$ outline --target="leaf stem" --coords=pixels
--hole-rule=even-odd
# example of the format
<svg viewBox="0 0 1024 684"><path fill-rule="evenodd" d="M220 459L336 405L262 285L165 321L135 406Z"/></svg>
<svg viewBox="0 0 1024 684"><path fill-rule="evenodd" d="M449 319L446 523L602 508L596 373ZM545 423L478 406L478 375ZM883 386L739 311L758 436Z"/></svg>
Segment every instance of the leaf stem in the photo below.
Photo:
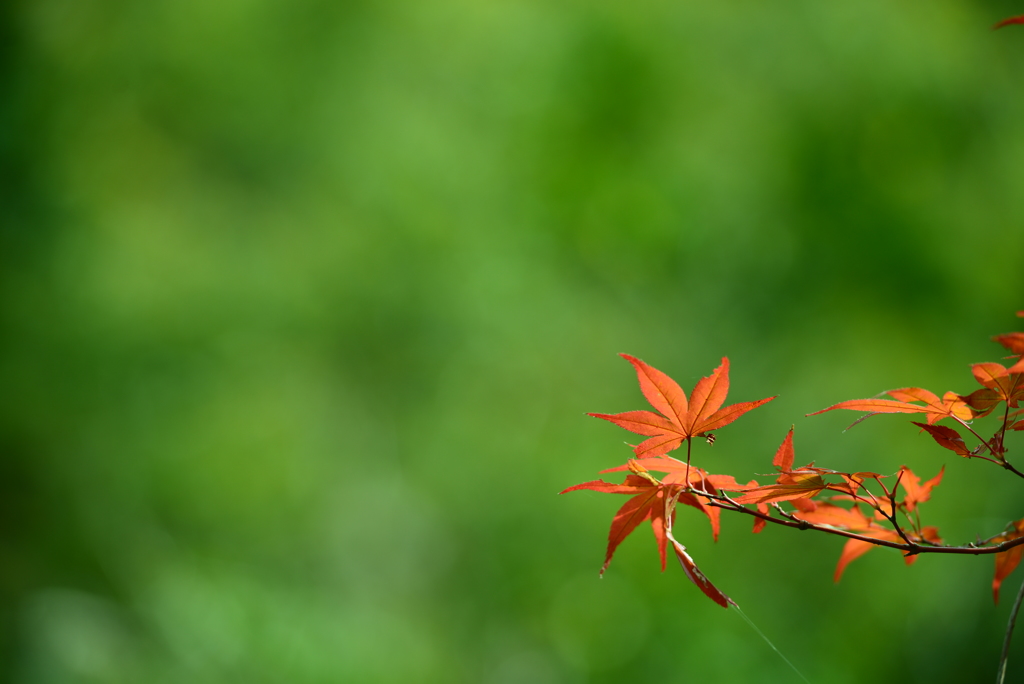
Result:
<svg viewBox="0 0 1024 684"><path fill-rule="evenodd" d="M686 460L686 471L685 478L686 488L689 489L691 488L690 481L690 471L691 449L691 445L692 439L689 435L686 438L687 451Z"/></svg>
<svg viewBox="0 0 1024 684"><path fill-rule="evenodd" d="M958 416L951 414L950 417L957 421L962 425L982 443L991 453L991 449L988 441L981 437L973 428L970 424Z"/></svg>

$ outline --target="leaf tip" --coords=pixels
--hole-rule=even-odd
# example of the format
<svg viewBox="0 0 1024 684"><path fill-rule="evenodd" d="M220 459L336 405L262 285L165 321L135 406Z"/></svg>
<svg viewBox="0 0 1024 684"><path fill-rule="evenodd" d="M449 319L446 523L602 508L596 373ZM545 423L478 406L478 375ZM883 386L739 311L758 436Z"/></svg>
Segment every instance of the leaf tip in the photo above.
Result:
<svg viewBox="0 0 1024 684"><path fill-rule="evenodd" d="M1004 19L993 25L992 30L997 30L1006 26L1014 24L1024 24L1024 15L1019 15ZM1020 317L1023 312L1017 312Z"/></svg>

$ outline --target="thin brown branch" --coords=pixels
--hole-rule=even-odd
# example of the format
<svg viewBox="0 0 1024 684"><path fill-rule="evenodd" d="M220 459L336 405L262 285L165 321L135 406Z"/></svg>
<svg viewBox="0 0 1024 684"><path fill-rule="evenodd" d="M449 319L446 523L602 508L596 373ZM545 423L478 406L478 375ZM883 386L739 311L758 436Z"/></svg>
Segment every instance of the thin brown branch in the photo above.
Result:
<svg viewBox="0 0 1024 684"><path fill-rule="evenodd" d="M1024 478L1024 472L1022 472L1013 467L1009 462L1004 459L1001 463L1002 467L1011 472L1015 474L1019 477Z"/></svg>
<svg viewBox="0 0 1024 684"><path fill-rule="evenodd" d="M885 513L880 506L876 507L880 514L886 517L900 537L907 545L915 545L907 536L902 528L899 524L896 518L897 507L896 500L897 489L903 476L905 471L901 469L892 489L888 497L891 510L890 514Z"/></svg>
<svg viewBox="0 0 1024 684"><path fill-rule="evenodd" d="M1018 592L1015 603L1010 614L1004 640L998 671L997 684L1003 684L1007 665L1011 640L1015 625L1016 619L1024 597L1024 582L1022 582L1021 588Z"/></svg>
<svg viewBox="0 0 1024 684"><path fill-rule="evenodd" d="M801 530L812 530L867 542L873 545L897 549L909 555L927 553L970 555L982 555L999 553L1024 544L1024 536L991 546L978 546L971 544L960 546L951 546L913 543L898 543L867 536L836 528L818 525L801 520L794 521L779 519L741 505L726 497L704 493L699 495L709 499L707 505L742 513L765 520L770 523Z"/></svg>
<svg viewBox="0 0 1024 684"><path fill-rule="evenodd" d="M970 424L957 416L953 415L951 417L972 433L981 443L995 458L988 458L979 454L970 456L970 458L979 458L996 464L1013 473L1019 477L1024 478L1024 473L1013 467L1005 458L1005 447L1001 454L996 454L993 450L989 440L985 440L974 430ZM1003 438L1005 434L1006 419L999 435L999 443L1003 445ZM1007 404L1006 411L1008 417L1008 410L1009 406ZM996 440L996 435L994 435L992 440Z"/></svg>

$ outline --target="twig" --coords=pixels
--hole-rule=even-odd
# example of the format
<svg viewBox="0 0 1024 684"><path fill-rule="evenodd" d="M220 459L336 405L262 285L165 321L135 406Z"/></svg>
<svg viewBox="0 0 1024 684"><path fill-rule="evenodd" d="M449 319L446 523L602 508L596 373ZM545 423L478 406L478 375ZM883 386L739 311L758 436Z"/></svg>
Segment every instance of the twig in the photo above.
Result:
<svg viewBox="0 0 1024 684"><path fill-rule="evenodd" d="M1015 468L1004 458L1004 459L1000 465L1007 470L1013 473L1022 478L1024 478L1024 472L1019 471Z"/></svg>
<svg viewBox="0 0 1024 684"><path fill-rule="evenodd" d="M1015 603L1011 611L1004 640L997 678L997 684L1003 684L1006 670L1009 653L1009 649L1016 619L1024 597L1024 583L1022 583L1021 588L1018 593Z"/></svg>
<svg viewBox="0 0 1024 684"><path fill-rule="evenodd" d="M726 497L705 493L698 493L709 500L706 505L739 512L759 518L771 523L797 529L808 529L867 542L873 545L887 547L914 554L931 553L967 555L980 555L1000 553L1016 546L1024 545L1024 535L993 546L944 546L915 543L898 543L859 534L836 528L821 526L804 521L794 522L777 518L743 506Z"/></svg>
<svg viewBox="0 0 1024 684"><path fill-rule="evenodd" d="M886 514L879 505L875 509L888 519L890 523L898 534L904 541L908 545L916 545L909 539L896 519L896 515L897 507L895 499L897 488L905 472L902 468L892 489L888 496L891 509L891 514Z"/></svg>
<svg viewBox="0 0 1024 684"><path fill-rule="evenodd" d="M1013 467L1005 458L1005 447L997 455L993 449L990 441L983 438L976 432L970 424L957 416L951 414L951 417L972 433L981 443L979 447L984 447L990 453L998 458L990 458L976 454L972 454L970 458L979 458L996 464L1013 473L1019 477L1024 478L1024 473ZM1002 438L1005 434L1006 422L1007 418L1004 418L1004 422L1000 436L999 442L1002 446ZM1008 411L1009 405L1006 406L1006 415L1008 418ZM995 434L992 439L995 440Z"/></svg>
<svg viewBox="0 0 1024 684"><path fill-rule="evenodd" d="M988 440L986 440L977 433L969 423L958 416L951 414L949 416L958 422L975 436L984 447L992 454L992 450Z"/></svg>

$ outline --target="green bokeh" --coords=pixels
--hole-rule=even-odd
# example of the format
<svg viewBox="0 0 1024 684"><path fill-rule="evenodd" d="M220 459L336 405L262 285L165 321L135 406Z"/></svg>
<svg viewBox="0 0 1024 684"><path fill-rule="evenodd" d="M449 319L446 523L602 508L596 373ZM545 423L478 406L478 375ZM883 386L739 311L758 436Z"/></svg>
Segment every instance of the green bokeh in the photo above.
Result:
<svg viewBox="0 0 1024 684"><path fill-rule="evenodd" d="M943 453L900 417L879 418L843 435L848 416L802 417L831 403L905 385L969 391L968 363L1000 358L987 336L1014 328L1024 280L1024 31L987 27L1019 9L1008 2L731 2L438 0L430 2L14 0L2 15L0 293L0 679L21 684L69 682L434 682L511 683L799 681L743 621L703 598L675 566L660 574L648 531L624 543L604 579L597 577L617 496L557 492L625 459L628 433L582 415L642 408L632 370L614 354L629 351L690 385L729 355L734 402L781 395L723 432L696 456L714 472L763 473L787 429L795 422L797 460L843 469L891 472L904 462L928 478L945 463L948 475L926 513L951 542L994 533L1019 512L1019 490L996 470ZM813 682L960 682L992 679L1010 601L990 602L991 559L926 557L908 570L894 552L873 551L831 584L840 541L776 529L751 537L748 520L726 519L717 545L697 515L683 515L676 530L705 571ZM1024 672L1024 640L1018 635L1010 671Z"/></svg>

